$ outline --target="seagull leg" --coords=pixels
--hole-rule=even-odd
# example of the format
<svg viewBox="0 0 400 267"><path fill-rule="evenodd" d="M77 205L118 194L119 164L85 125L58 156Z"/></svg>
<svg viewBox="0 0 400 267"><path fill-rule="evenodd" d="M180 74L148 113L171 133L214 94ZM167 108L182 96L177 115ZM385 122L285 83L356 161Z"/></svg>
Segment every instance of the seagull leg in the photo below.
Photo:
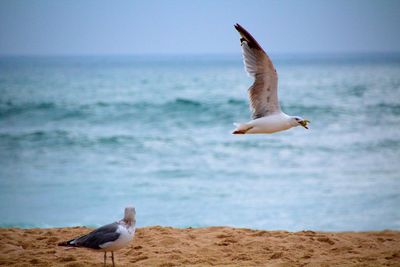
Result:
<svg viewBox="0 0 400 267"><path fill-rule="evenodd" d="M112 253L111 255L113 267L115 267L114 258L114 253L112 250L111 254Z"/></svg>
<svg viewBox="0 0 400 267"><path fill-rule="evenodd" d="M104 253L104 267L106 267L106 257L107 259L106 250Z"/></svg>

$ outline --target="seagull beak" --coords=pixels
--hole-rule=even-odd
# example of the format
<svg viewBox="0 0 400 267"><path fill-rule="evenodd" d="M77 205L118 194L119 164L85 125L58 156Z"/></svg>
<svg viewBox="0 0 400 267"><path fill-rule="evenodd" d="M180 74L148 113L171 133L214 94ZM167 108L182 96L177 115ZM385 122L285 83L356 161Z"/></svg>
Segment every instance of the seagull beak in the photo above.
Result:
<svg viewBox="0 0 400 267"><path fill-rule="evenodd" d="M305 129L309 129L307 125L309 122L310 124L310 121L305 119L305 120L299 122L299 124L305 128Z"/></svg>

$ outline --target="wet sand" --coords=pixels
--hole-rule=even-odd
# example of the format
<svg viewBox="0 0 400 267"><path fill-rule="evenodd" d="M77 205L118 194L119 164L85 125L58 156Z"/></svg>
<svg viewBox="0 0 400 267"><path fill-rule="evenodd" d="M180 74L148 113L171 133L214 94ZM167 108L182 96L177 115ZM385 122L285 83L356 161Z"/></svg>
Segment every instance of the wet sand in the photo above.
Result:
<svg viewBox="0 0 400 267"><path fill-rule="evenodd" d="M138 229L135 238L128 247L115 253L117 266L277 266L400 266L400 231L363 232L341 232L335 233L307 231L298 232L276 231L265 231L224 227L194 228L180 229L156 226ZM7 266L67 266L71 267L90 266L102 266L104 253L87 249L74 248L70 249L57 246L58 242L70 239L76 236L88 233L91 229L83 227L71 228L29 229L0 228L0 265ZM108 258L108 267L112 261Z"/></svg>

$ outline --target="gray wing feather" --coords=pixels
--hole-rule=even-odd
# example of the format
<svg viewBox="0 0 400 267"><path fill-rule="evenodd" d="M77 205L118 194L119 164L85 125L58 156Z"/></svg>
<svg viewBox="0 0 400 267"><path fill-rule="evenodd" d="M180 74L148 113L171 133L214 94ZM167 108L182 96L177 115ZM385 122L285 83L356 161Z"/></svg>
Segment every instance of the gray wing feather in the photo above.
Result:
<svg viewBox="0 0 400 267"><path fill-rule="evenodd" d="M109 224L96 229L88 234L75 239L68 242L72 245L82 247L86 247L94 249L101 249L100 245L117 240L121 234L116 232L118 228L118 224L116 221L115 223Z"/></svg>
<svg viewBox="0 0 400 267"><path fill-rule="evenodd" d="M248 90L250 102L250 106L252 113L252 118L254 119L278 112L280 111L280 107L278 99L277 89L278 77L273 64L265 52L257 42L243 27L236 23L235 27L242 37L241 42L244 63L246 71L249 75L255 79L253 84Z"/></svg>

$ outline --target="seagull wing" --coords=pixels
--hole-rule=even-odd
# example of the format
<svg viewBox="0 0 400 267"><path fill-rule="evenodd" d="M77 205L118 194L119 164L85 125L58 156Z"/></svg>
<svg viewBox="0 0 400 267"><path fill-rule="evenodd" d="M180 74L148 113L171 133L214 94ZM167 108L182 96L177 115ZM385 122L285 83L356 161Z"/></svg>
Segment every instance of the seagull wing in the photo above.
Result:
<svg viewBox="0 0 400 267"><path fill-rule="evenodd" d="M70 246L81 247L85 247L95 249L100 249L102 244L114 241L118 239L121 234L117 232L118 228L118 224L117 222L109 224L96 229L88 234L68 241L58 245Z"/></svg>
<svg viewBox="0 0 400 267"><path fill-rule="evenodd" d="M244 63L247 73L255 79L253 84L248 90L250 102L250 106L252 113L252 118L255 119L269 115L280 111L280 107L278 99L277 90L278 77L276 71L272 62L266 53L250 33L245 30L241 25L237 24L234 26L241 36L241 43Z"/></svg>

